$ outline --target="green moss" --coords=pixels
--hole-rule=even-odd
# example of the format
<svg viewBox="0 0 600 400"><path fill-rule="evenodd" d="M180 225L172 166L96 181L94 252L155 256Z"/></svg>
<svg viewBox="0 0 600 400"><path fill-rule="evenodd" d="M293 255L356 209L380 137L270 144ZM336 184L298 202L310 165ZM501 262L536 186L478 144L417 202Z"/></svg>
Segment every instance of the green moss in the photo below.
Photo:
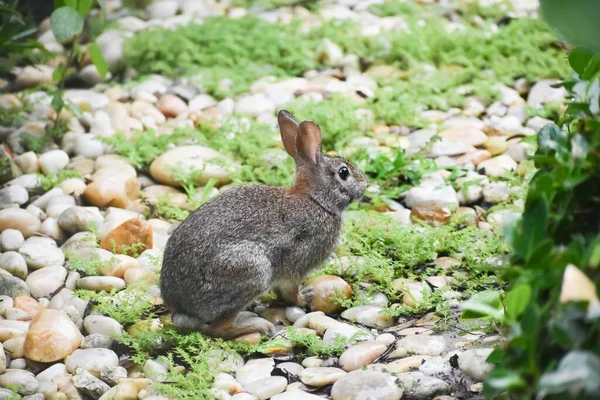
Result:
<svg viewBox="0 0 600 400"><path fill-rule="evenodd" d="M93 291L80 289L76 291L77 296L85 300L92 301L96 310L100 313L115 319L121 324L126 325L138 322L144 318L148 318L152 316L151 311L153 307L151 301L151 297L147 290L149 285L146 281L142 280L128 286L124 289L118 292L115 288L110 293Z"/></svg>
<svg viewBox="0 0 600 400"><path fill-rule="evenodd" d="M76 171L67 169L64 169L48 175L38 174L38 178L41 185L44 190L47 191L62 184L66 180L72 178L82 178L80 174Z"/></svg>
<svg viewBox="0 0 600 400"><path fill-rule="evenodd" d="M224 17L208 18L202 25L192 24L180 27L174 30L156 29L140 32L125 43L125 63L143 73L158 73L174 76L202 74L207 88L215 95L222 96L228 91L215 90L222 78L232 79L233 84L229 92L236 93L246 91L250 83L264 75L287 76L294 76L317 66L312 55L317 42L304 40L298 33L298 24L285 25L268 23L256 17L249 16L239 19L232 19Z"/></svg>

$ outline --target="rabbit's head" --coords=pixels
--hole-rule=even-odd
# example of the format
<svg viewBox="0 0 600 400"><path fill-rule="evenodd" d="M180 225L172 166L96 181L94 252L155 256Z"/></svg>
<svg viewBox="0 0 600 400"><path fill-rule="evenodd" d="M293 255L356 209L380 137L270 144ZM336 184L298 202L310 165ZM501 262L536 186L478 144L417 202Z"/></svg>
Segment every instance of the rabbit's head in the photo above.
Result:
<svg viewBox="0 0 600 400"><path fill-rule="evenodd" d="M321 131L318 125L311 121L303 121L299 123L292 114L285 110L281 110L278 114L278 119L282 140L287 153L295 160L296 168L296 178L291 192L308 195L329 211L339 214L353 202L362 198L367 185L367 180L363 173L352 164L343 158L323 154L321 150Z"/></svg>

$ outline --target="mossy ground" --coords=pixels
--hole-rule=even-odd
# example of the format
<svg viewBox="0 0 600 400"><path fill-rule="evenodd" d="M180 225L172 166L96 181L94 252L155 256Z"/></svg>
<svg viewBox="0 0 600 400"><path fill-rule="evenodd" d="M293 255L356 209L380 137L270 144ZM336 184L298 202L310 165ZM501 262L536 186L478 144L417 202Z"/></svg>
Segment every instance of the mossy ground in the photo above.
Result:
<svg viewBox="0 0 600 400"><path fill-rule="evenodd" d="M524 78L529 82L542 78L559 78L567 76L567 62L555 37L543 22L529 18L503 21L507 9L461 5L455 17L462 24L459 33L448 34L448 8L389 0L370 9L379 16L403 16L407 25L407 31L383 33L372 37L360 37L358 24L351 22L327 22L316 28L306 29L299 22L271 24L251 15L240 19L210 18L201 25L190 25L171 30L155 29L138 33L126 43L126 63L142 74L158 73L173 77L192 76L217 99L246 92L257 79L269 75L281 78L300 76L308 70L329 67L318 55L324 36L336 42L344 52L360 55L363 71L382 64L393 67L394 75L376 77L378 86L372 98L362 101L337 96L321 101L296 100L285 106L299 118L317 121L324 131L324 150L343 152L352 138L360 136L374 137L373 129L376 124L401 125L420 128L429 124L420 117L422 111L430 109L443 110L464 105L468 96L475 96L488 105L496 98L495 83L511 84L516 78ZM361 257L363 264L343 276L356 290L361 282L371 283L369 290L383 292L393 304L404 295L393 288L393 279L401 278L424 280L427 276L446 275L455 278L450 290L461 291L463 299L476 292L504 285L493 271L501 267L508 248L499 231L480 230L457 221L438 227L423 225L402 226L393 218L372 210L381 204L381 196L397 197L402 191L418 183L421 175L436 168L430 160L408 157L401 149L384 154L354 153L350 158L368 174L371 183L380 186L380 195L370 194L345 225L343 239L332 262L314 274L339 273L338 257ZM194 142L214 148L240 162L242 167L234 177L234 183L290 184L292 179L293 163L278 144L276 129L235 115L226 123L218 127L203 123L194 129L181 129L170 135L159 135L149 131L136 133L129 140L119 134L105 140L116 152L129 158L136 167L143 170L171 144ZM200 399L205 397L215 371L209 357L217 348L248 354L271 351L278 341L250 347L211 339L198 334L181 335L164 326L156 329L143 329L120 339L132 349L132 360L140 364L148 357L165 356L171 363L188 367L185 377L177 367L162 388L165 394L182 399ZM138 321L164 318L142 289L135 285L116 295L109 296L80 292L81 296L94 301L98 310L129 326ZM394 315L421 314L435 310L442 318L438 329L447 328L456 321L443 295L436 291L417 308L391 307L386 311ZM287 338L300 354L337 355L342 347L337 345L327 346L315 338L292 330ZM164 200L156 206L157 216L182 221L189 213ZM436 258L448 255L460 260L459 266L444 272L432 263ZM257 5L267 8L289 2L266 0ZM65 176L56 176L44 182L47 187L56 186ZM509 184L524 188L526 179L510 177ZM498 207L520 208L516 194L509 203ZM353 298L344 302L345 306L358 305L362 300ZM190 197L195 188L181 176ZM250 6L250 1L236 0L237 5ZM232 79L233 85L222 85L223 78ZM318 1L310 5L318 13ZM197 207L203 200L191 199Z"/></svg>

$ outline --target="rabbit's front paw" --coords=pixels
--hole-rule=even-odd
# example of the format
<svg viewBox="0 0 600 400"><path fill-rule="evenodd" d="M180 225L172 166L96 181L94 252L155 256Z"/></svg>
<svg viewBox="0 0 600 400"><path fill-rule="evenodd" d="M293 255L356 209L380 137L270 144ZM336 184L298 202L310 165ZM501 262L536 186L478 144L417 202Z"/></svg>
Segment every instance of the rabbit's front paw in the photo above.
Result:
<svg viewBox="0 0 600 400"><path fill-rule="evenodd" d="M297 305L301 307L304 307L309 306L313 299L315 292L314 293L314 288L312 285L308 285L299 291Z"/></svg>

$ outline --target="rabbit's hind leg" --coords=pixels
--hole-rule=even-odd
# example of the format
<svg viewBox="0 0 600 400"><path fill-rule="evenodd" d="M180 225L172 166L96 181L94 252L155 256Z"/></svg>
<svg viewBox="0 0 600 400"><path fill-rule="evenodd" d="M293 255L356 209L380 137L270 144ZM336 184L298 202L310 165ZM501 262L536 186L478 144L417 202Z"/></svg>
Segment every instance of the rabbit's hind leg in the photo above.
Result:
<svg viewBox="0 0 600 400"><path fill-rule="evenodd" d="M275 283L275 290L280 297L284 301L289 305L296 305L302 307L308 306L311 303L314 296L314 290L311 285L301 288L301 284L293 280L286 281L282 280Z"/></svg>
<svg viewBox="0 0 600 400"><path fill-rule="evenodd" d="M270 336L274 335L275 329L272 323L251 313L240 312L240 313L215 322L207 326L203 327L202 332L217 337L225 339L232 339L242 335L257 332Z"/></svg>
<svg viewBox="0 0 600 400"><path fill-rule="evenodd" d="M184 331L201 331L205 330L208 325L200 319L194 316L179 312L173 313L172 320L173 324L177 330Z"/></svg>

